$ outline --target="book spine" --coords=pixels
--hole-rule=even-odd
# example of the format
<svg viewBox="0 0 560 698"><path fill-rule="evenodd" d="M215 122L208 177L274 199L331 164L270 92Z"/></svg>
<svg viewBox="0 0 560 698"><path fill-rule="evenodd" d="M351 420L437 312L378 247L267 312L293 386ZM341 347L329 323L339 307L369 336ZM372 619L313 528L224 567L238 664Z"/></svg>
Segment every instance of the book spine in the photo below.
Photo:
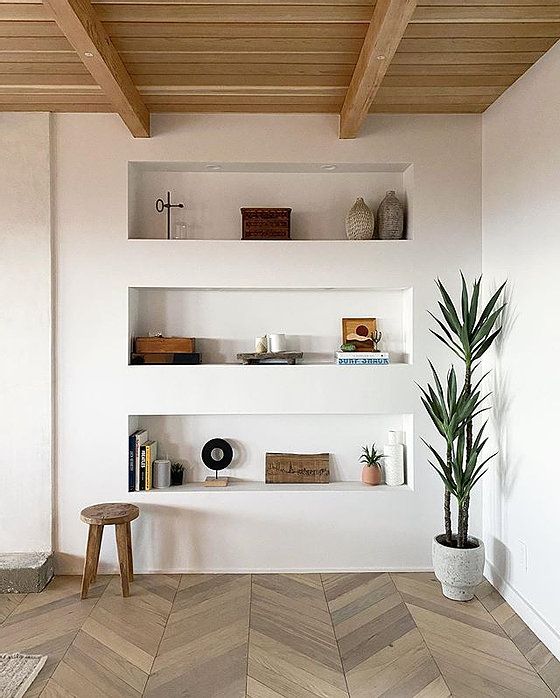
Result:
<svg viewBox="0 0 560 698"><path fill-rule="evenodd" d="M152 486L151 484L152 478L152 445L150 444L146 446L146 482L145 489L150 490Z"/></svg>
<svg viewBox="0 0 560 698"><path fill-rule="evenodd" d="M140 475L139 490L143 492L146 488L146 451L147 449L145 445L141 445L140 450Z"/></svg>
<svg viewBox="0 0 560 698"><path fill-rule="evenodd" d="M136 485L135 452L136 442L135 435L133 434L129 436L129 452L128 475L128 491L131 492L135 491Z"/></svg>

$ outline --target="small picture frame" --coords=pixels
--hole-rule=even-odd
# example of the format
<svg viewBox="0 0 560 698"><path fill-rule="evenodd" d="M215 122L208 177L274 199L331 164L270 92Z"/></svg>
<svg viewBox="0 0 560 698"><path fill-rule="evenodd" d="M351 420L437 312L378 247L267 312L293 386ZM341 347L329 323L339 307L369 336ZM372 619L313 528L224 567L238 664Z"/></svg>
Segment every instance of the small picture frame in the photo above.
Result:
<svg viewBox="0 0 560 698"><path fill-rule="evenodd" d="M374 351L374 345L373 336L377 329L377 325L376 318L342 318L342 344L352 344L356 347L356 351L360 351L369 352Z"/></svg>

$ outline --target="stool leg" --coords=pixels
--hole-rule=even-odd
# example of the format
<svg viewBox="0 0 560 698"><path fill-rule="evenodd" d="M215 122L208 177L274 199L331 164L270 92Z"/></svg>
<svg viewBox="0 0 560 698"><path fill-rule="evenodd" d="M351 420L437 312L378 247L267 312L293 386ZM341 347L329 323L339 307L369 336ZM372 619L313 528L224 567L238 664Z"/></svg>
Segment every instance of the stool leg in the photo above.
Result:
<svg viewBox="0 0 560 698"><path fill-rule="evenodd" d="M81 589L81 598L86 599L90 584L96 573L96 567L101 543L102 531L103 526L95 525L89 525L88 537Z"/></svg>
<svg viewBox="0 0 560 698"><path fill-rule="evenodd" d="M104 528L105 527L101 525L96 527L99 528L99 533L98 537L99 539L96 548L96 554L94 570L93 575L91 579L91 583L94 583L96 580L98 569L100 553Z"/></svg>
<svg viewBox="0 0 560 698"><path fill-rule="evenodd" d="M133 559L132 550L131 529L131 525L129 521L126 525L127 529L127 551L128 571L129 581L132 582L133 580Z"/></svg>
<svg viewBox="0 0 560 698"><path fill-rule="evenodd" d="M119 564L121 581L122 593L123 597L129 597L129 578L128 563L127 540L127 527L126 523L115 525L117 547Z"/></svg>

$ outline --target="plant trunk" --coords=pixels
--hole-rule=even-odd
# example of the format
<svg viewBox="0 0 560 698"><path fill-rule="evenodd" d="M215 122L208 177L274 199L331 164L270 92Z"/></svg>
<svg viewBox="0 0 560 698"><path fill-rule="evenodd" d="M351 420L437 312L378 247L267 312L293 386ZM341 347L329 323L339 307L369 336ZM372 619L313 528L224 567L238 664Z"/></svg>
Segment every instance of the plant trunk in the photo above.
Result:
<svg viewBox="0 0 560 698"><path fill-rule="evenodd" d="M452 532L451 509L451 492L446 488L444 494L444 510L445 532L445 538L447 543L451 544L452 540ZM451 467L452 451L452 445L448 444L447 451L447 463L448 467Z"/></svg>
<svg viewBox="0 0 560 698"><path fill-rule="evenodd" d="M457 545L458 548L465 548L467 545L468 529L468 516L469 510L470 498L468 495L459 506ZM473 423L470 419L466 425L465 454L465 463L468 462L472 451L473 439ZM466 396L470 396L472 389L472 371L471 360L465 361L465 377L464 388Z"/></svg>
<svg viewBox="0 0 560 698"><path fill-rule="evenodd" d="M452 543L452 535L451 512L451 495L449 490L445 489L444 498L444 508L445 530L445 539L447 543Z"/></svg>
<svg viewBox="0 0 560 698"><path fill-rule="evenodd" d="M458 517L458 527L457 548L467 548L468 526L469 497L468 497L459 504Z"/></svg>

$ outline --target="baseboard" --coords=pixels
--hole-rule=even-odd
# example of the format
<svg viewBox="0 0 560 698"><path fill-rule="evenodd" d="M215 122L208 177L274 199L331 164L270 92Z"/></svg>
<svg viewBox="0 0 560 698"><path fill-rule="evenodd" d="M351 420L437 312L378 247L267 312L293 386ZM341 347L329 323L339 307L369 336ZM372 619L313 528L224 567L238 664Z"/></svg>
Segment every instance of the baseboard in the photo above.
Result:
<svg viewBox="0 0 560 698"><path fill-rule="evenodd" d="M314 568L298 568L294 567L278 568L269 567L263 568L191 568L142 568L138 567L134 569L134 574L165 574L169 575L178 574L292 574L371 573L392 572L396 573L417 572L433 572L433 567L408 567L376 567ZM67 565L58 563L55 572L60 575L82 575L82 566ZM118 567L111 568L101 564L99 571L100 575L119 574Z"/></svg>
<svg viewBox="0 0 560 698"><path fill-rule="evenodd" d="M501 594L506 601L551 652L560 660L560 633L551 626L526 599L507 582L503 579L492 564L486 561L485 573L487 578L490 582Z"/></svg>

